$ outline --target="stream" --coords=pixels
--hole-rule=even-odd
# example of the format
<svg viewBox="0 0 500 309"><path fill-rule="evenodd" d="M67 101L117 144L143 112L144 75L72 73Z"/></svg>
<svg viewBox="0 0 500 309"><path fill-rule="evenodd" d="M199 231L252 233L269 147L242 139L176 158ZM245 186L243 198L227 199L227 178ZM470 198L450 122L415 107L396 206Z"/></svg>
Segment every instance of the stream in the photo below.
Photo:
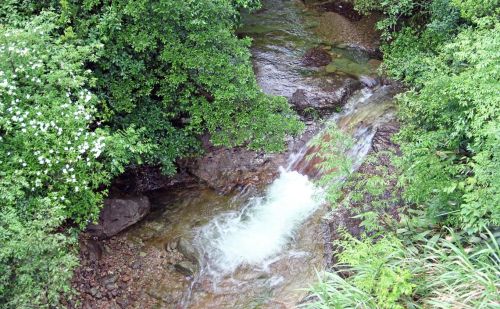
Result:
<svg viewBox="0 0 500 309"><path fill-rule="evenodd" d="M191 264L184 266L167 267L165 272L145 273L148 295L159 295L157 308L295 308L308 295L307 288L317 280L317 273L325 269L323 218L331 208L324 201L322 188L316 186L314 180L317 174L312 163L304 159L312 150L306 143L289 151L287 163L281 167L277 178L269 185L251 186L229 194L221 195L202 185L176 189L167 193L157 192L151 198L159 210L142 223L127 231L124 237L145 247L163 248L167 243L187 257ZM257 80L265 93L284 96L291 100L298 90L306 94L309 101L324 106L339 98L339 85L350 79L361 84L345 101L342 108L322 119L329 123L334 123L356 141L348 153L353 162L353 170L359 167L370 150L372 139L378 127L393 119L395 110L392 101L395 91L392 87L379 85L376 74L372 66L375 61L365 53L342 42L333 42L330 36L321 35L326 31L322 27L327 17L342 19L338 16L306 8L300 1L267 0L257 13L245 16L239 33L253 38L252 52ZM325 67L305 67L301 59L308 49L319 46L332 55L332 63ZM184 274L173 276L173 272L187 269ZM315 134L322 134L320 129Z"/></svg>

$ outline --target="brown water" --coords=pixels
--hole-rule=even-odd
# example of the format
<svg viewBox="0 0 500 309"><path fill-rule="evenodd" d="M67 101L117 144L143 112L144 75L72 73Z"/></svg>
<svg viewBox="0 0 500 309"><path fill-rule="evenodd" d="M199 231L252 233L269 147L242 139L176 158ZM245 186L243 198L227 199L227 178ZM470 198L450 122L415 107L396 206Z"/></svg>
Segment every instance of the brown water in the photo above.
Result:
<svg viewBox="0 0 500 309"><path fill-rule="evenodd" d="M158 304L161 308L294 308L307 294L307 287L316 281L316 273L325 267L322 219L329 207L322 202L321 189L316 187L306 173L312 169L303 156L311 150L306 146L292 156L273 184L267 187L254 187L222 196L202 185L154 195L153 201L160 209L149 220L129 231L127 236L131 241L143 243L145 247L160 247L182 240L188 249L193 249L198 265L196 273L187 277L187 284L172 284L161 280L151 281L151 288L178 297ZM349 75L361 79L373 75L367 55L350 49L343 49L323 37L317 30L318 22L325 18L323 14L308 10L299 1L286 1L264 0L264 8L256 14L244 17L245 26L239 31L255 39L252 51L257 78L264 92L290 98L297 89L304 89L318 100L329 100L335 93L337 85ZM353 169L358 167L368 152L377 127L392 119L394 112L392 101L394 90L387 86L361 89L352 96L341 112L332 116L329 120L354 138L356 144L348 153L354 163ZM307 48L321 45L336 56L330 67L306 68L300 62Z"/></svg>

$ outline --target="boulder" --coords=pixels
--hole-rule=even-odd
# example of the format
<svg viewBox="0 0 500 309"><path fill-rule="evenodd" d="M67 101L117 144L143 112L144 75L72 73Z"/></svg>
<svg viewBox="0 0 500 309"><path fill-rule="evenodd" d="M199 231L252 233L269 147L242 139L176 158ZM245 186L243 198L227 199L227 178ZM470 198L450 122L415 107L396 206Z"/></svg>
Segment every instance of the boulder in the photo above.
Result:
<svg viewBox="0 0 500 309"><path fill-rule="evenodd" d="M302 116L307 118L313 109L318 115L323 116L328 115L342 107L346 103L348 99L354 92L362 87L362 83L358 80L351 78L341 77L343 78L333 77L332 76L331 83L324 87L324 92L320 92L310 93L303 89L299 89L294 92L290 100L290 102L298 113Z"/></svg>
<svg viewBox="0 0 500 309"><path fill-rule="evenodd" d="M181 169L185 169L192 175L206 183L210 187L223 194L228 193L236 189L245 187L249 185L257 185L269 183L279 174L278 167L285 163L283 154L266 154L261 152L253 151L240 147L230 149L221 147L206 147L206 154L195 159L187 160L180 162Z"/></svg>
<svg viewBox="0 0 500 309"><path fill-rule="evenodd" d="M87 231L92 235L101 238L108 238L115 235L136 223L145 217L150 212L150 202L147 196L137 196L139 197L121 198L116 198L106 199L104 202L104 206L101 212L98 224L91 224L87 227Z"/></svg>

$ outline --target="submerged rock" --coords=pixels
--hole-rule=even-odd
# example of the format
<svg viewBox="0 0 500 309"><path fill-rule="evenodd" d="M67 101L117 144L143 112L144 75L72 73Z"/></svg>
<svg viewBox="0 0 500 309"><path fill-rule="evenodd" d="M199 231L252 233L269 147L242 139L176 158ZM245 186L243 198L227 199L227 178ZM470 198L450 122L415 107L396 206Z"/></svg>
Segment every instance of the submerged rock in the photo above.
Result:
<svg viewBox="0 0 500 309"><path fill-rule="evenodd" d="M306 52L302 59L302 63L306 66L318 67L327 65L327 64L331 62L332 58L330 54L327 51L322 48L318 47L314 47L306 51Z"/></svg>
<svg viewBox="0 0 500 309"><path fill-rule="evenodd" d="M375 26L380 17L376 14L353 19L352 16L340 13L333 9L331 10L325 10L317 19L317 26L315 32L327 42L334 44L341 48L352 48L363 51L371 58L381 58L381 53L379 49L380 45L380 32L377 31Z"/></svg>
<svg viewBox="0 0 500 309"><path fill-rule="evenodd" d="M351 75L358 77L365 75L369 75L371 73L370 68L366 65L361 64L346 58L338 58L332 61L325 69L327 72L331 72L340 71L345 73Z"/></svg>
<svg viewBox="0 0 500 309"><path fill-rule="evenodd" d="M115 235L136 223L145 217L150 212L150 203L148 197L144 196L138 196L140 197L106 199L104 202L104 207L101 212L98 224L91 224L87 227L87 231L92 235L101 238L108 238Z"/></svg>
<svg viewBox="0 0 500 309"><path fill-rule="evenodd" d="M359 12L355 10L352 2L334 0L336 1L329 1L320 3L315 6L319 10L329 12L334 12L339 14L347 18L352 21L360 21L363 16Z"/></svg>

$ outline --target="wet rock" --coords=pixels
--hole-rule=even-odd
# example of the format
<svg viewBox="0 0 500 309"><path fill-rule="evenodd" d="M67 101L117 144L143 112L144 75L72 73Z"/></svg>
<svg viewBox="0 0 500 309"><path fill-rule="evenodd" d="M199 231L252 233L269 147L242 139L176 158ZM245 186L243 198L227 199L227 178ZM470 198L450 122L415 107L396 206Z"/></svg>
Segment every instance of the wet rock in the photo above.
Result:
<svg viewBox="0 0 500 309"><path fill-rule="evenodd" d="M378 85L382 84L381 80L377 77L367 76L361 76L360 79L361 83L365 86L370 88L374 88Z"/></svg>
<svg viewBox="0 0 500 309"><path fill-rule="evenodd" d="M327 96L319 96L315 93L308 93L303 89L299 89L294 92L290 101L296 111L302 116L307 118L310 117L311 110L316 111L317 114L322 116L327 115L343 106L354 92L362 87L362 84L359 80L351 78L343 78L339 79L332 79L330 85L328 85L330 91Z"/></svg>
<svg viewBox="0 0 500 309"><path fill-rule="evenodd" d="M376 72L381 65L382 63L383 62L377 59L371 59L368 61L368 65L371 71Z"/></svg>
<svg viewBox="0 0 500 309"><path fill-rule="evenodd" d="M101 212L99 222L98 224L92 224L88 226L87 231L92 235L101 238L108 238L115 235L141 220L143 218L150 212L150 204L149 199L145 196L141 196L139 197L107 199L104 203L104 207Z"/></svg>
<svg viewBox="0 0 500 309"><path fill-rule="evenodd" d="M191 276L195 274L198 270L198 266L195 264L189 261L182 261L174 265L176 271L186 276Z"/></svg>
<svg viewBox="0 0 500 309"><path fill-rule="evenodd" d="M335 94L336 94L338 99L337 103L338 102L343 106L352 94L357 90L361 89L362 85L360 81L359 80L351 79L348 78L343 81L342 87L336 90Z"/></svg>
<svg viewBox="0 0 500 309"><path fill-rule="evenodd" d="M165 244L165 249L167 252L171 252L176 250L178 245L178 241L177 239L173 241L171 241Z"/></svg>
<svg viewBox="0 0 500 309"><path fill-rule="evenodd" d="M153 287L149 290L145 292L151 297L158 300L162 301L166 303L170 303L174 302L174 298L172 296L168 291L164 291L161 287Z"/></svg>
<svg viewBox="0 0 500 309"><path fill-rule="evenodd" d="M171 271L175 271L175 269L174 265L173 265L169 263L162 265L162 267L164 270Z"/></svg>
<svg viewBox="0 0 500 309"><path fill-rule="evenodd" d="M205 147L207 153L203 156L195 159L179 161L179 165L193 175L204 182L210 187L223 194L228 193L238 188L242 188L251 185L257 185L269 183L278 175L278 167L285 162L284 156L280 154L266 154L262 152L252 151L241 147L229 149L226 148L214 147L208 143Z"/></svg>
<svg viewBox="0 0 500 309"><path fill-rule="evenodd" d="M198 261L198 255L196 250L194 246L188 240L184 238L180 238L178 242L177 249L186 259L192 262L197 263Z"/></svg>
<svg viewBox="0 0 500 309"><path fill-rule="evenodd" d="M392 140L392 138L399 130L400 127L398 122L393 121L386 124L378 128L373 138L372 143L372 151L377 152L398 147Z"/></svg>
<svg viewBox="0 0 500 309"><path fill-rule="evenodd" d="M308 107L310 104L307 97L306 92L304 89L298 89L298 90L294 92L290 101L298 110L302 110Z"/></svg>
<svg viewBox="0 0 500 309"><path fill-rule="evenodd" d="M332 59L331 55L324 49L320 47L315 47L308 50L307 50L302 59L302 61L303 65L308 66L317 67L324 66L330 63Z"/></svg>

